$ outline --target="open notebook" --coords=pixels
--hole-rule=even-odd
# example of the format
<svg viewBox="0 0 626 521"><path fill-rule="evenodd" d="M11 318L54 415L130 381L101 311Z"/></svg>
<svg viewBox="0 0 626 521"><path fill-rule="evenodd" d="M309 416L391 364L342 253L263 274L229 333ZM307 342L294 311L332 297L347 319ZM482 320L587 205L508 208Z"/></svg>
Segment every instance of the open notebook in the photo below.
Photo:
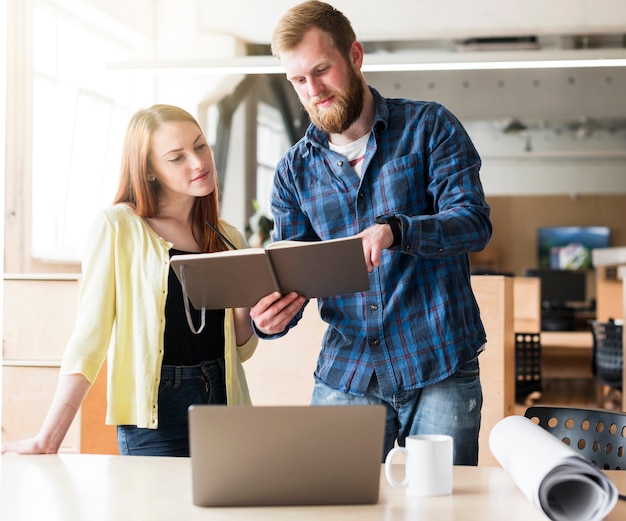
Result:
<svg viewBox="0 0 626 521"><path fill-rule="evenodd" d="M193 504L200 506L251 506L357 504L376 503L378 499L385 424L385 410L383 406L226 406L194 405L189 408L189 426L193 492Z"/></svg>

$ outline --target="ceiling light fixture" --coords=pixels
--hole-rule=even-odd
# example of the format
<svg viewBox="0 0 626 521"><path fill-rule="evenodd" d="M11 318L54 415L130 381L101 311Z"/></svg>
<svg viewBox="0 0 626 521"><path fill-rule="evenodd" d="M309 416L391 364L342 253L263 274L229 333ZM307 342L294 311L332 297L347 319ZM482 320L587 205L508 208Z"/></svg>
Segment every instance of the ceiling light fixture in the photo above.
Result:
<svg viewBox="0 0 626 521"><path fill-rule="evenodd" d="M465 62L417 63L377 64L369 66L365 64L361 69L365 72L406 72L429 71L452 71L475 70L502 70L533 69L579 68L626 67L626 58L620 59L574 60L541 60L519 61L487 61Z"/></svg>
<svg viewBox="0 0 626 521"><path fill-rule="evenodd" d="M486 52L455 52L433 51L386 53L374 53L366 54L362 68L363 72L407 72L526 69L587 68L626 67L626 49L582 49L578 50L547 50ZM179 75L284 74L284 69L274 56L238 56L227 59L199 61L139 62L115 63L108 64L108 69L159 75Z"/></svg>
<svg viewBox="0 0 626 521"><path fill-rule="evenodd" d="M528 127L517 118L513 118L506 122L505 126L503 128L503 134L516 134L527 131Z"/></svg>

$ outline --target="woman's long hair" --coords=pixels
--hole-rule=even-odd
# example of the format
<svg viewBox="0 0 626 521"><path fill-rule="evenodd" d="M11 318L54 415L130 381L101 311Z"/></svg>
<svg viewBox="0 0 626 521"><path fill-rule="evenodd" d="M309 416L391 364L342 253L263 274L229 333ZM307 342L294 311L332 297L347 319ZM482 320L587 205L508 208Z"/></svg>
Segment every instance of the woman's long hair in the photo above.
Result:
<svg viewBox="0 0 626 521"><path fill-rule="evenodd" d="M131 119L126 132L123 146L119 185L113 204L126 203L141 217L158 217L158 193L160 188L158 181L149 181L149 158L154 133L163 123L174 122L191 122L202 132L202 130L194 117L186 111L176 106L160 104L139 110ZM218 228L219 202L217 180L215 175L215 188L212 193L202 197L197 197L192 208L192 233L202 252L221 251L228 249L224 241L205 224L208 221Z"/></svg>

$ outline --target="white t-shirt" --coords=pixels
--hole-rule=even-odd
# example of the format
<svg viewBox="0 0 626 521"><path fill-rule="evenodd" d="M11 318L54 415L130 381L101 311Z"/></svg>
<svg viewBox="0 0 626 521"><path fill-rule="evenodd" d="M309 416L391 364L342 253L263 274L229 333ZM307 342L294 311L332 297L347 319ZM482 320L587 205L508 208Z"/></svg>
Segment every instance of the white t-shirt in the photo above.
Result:
<svg viewBox="0 0 626 521"><path fill-rule="evenodd" d="M344 156L349 162L359 177L361 178L363 162L367 144L370 135L369 133L354 141L345 145L336 145L330 142L329 143L329 148L334 151Z"/></svg>

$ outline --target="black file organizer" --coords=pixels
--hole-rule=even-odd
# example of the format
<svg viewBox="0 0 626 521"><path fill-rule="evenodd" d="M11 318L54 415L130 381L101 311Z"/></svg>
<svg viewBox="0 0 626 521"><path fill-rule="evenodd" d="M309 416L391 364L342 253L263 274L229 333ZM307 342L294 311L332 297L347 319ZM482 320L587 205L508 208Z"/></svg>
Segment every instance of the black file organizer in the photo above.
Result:
<svg viewBox="0 0 626 521"><path fill-rule="evenodd" d="M516 401L520 403L533 393L542 393L542 361L540 333L531 333L517 332L515 335L515 345Z"/></svg>

